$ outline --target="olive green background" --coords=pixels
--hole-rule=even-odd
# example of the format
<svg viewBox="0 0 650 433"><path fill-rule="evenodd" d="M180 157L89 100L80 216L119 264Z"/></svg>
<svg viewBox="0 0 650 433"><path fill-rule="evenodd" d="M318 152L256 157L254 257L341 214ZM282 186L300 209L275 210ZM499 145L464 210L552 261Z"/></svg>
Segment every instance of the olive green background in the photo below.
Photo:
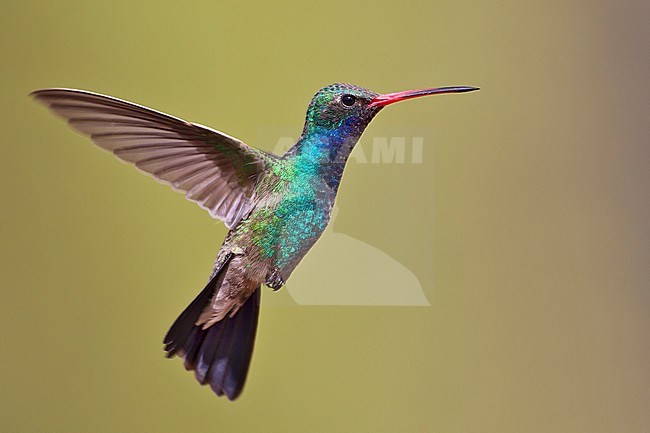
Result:
<svg viewBox="0 0 650 433"><path fill-rule="evenodd" d="M0 145L2 189L0 424L1 432L415 432L419 433L646 432L650 430L649 314L650 298L648 75L648 1L527 1L476 2L442 0L411 2L163 2L4 1L0 18ZM265 150L274 146L256 138L274 126L299 132L309 98L319 87L337 81L353 82L381 92L444 85L480 85L479 93L430 97L384 109L366 132L370 136L385 128L431 127L421 165L349 165L342 185L335 229L388 253L418 276L431 307L345 307L293 305L285 292L265 290L257 344L247 387L238 402L229 402L198 386L177 360L164 360L161 341L168 326L203 285L226 229L195 205L89 144L26 95L34 89L55 86L83 88L117 96L223 130Z"/></svg>

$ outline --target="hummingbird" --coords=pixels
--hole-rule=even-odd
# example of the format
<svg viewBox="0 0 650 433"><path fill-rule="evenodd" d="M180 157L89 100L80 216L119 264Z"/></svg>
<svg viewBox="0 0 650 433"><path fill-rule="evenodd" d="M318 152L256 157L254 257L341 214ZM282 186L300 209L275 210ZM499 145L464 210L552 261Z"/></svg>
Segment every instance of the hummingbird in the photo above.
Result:
<svg viewBox="0 0 650 433"><path fill-rule="evenodd" d="M242 391L250 365L258 321L262 285L278 291L327 227L348 157L368 124L385 107L399 101L431 95L475 91L479 88L464 86L444 87L380 94L352 84L337 83L321 88L310 101L301 138L282 156L254 148L220 131L117 98L82 90L59 88L38 89L31 95L67 121L73 129L90 137L95 144L180 192L226 225L229 231L219 251L207 283L203 289L176 319L163 340L167 358L179 356L201 385L209 385L216 394L234 401Z"/></svg>

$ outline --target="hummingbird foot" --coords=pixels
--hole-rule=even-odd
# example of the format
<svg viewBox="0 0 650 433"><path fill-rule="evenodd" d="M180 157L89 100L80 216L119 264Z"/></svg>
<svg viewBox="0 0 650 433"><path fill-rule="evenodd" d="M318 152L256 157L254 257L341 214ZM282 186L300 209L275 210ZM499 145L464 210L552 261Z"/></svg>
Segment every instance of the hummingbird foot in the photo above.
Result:
<svg viewBox="0 0 650 433"><path fill-rule="evenodd" d="M280 272L277 268L273 268L272 270L267 273L265 285L275 291L279 290L285 283L285 281Z"/></svg>

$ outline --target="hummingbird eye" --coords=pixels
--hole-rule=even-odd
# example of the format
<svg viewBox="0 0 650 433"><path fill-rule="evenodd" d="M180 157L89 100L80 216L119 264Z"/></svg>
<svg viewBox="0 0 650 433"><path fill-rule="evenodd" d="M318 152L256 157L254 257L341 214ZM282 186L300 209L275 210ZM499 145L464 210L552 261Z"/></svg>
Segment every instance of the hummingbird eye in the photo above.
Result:
<svg viewBox="0 0 650 433"><path fill-rule="evenodd" d="M354 105L356 101L356 97L355 97L352 95L346 94L341 97L341 100L342 104L348 107L350 107Z"/></svg>

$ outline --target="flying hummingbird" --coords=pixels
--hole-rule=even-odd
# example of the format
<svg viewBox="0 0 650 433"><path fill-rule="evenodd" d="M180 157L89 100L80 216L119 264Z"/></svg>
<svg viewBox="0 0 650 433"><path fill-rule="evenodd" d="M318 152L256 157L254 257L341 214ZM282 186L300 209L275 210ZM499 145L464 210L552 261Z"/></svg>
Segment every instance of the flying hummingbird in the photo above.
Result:
<svg viewBox="0 0 650 433"><path fill-rule="evenodd" d="M338 83L319 89L309 104L303 131L297 143L281 157L253 148L239 140L219 131L116 98L81 90L54 88L35 91L32 95L70 123L71 127L90 137L95 144L177 190L209 212L213 218L223 221L230 230L221 246L207 285L174 322L163 340L167 357L179 356L184 359L185 369L193 371L200 385L208 384L216 394L234 400L242 391L251 360L258 319L261 284L277 290L283 286L297 265L327 227L347 159L367 125L382 108L395 102L428 95L476 91L474 87L446 87L381 94L354 85Z"/></svg>

